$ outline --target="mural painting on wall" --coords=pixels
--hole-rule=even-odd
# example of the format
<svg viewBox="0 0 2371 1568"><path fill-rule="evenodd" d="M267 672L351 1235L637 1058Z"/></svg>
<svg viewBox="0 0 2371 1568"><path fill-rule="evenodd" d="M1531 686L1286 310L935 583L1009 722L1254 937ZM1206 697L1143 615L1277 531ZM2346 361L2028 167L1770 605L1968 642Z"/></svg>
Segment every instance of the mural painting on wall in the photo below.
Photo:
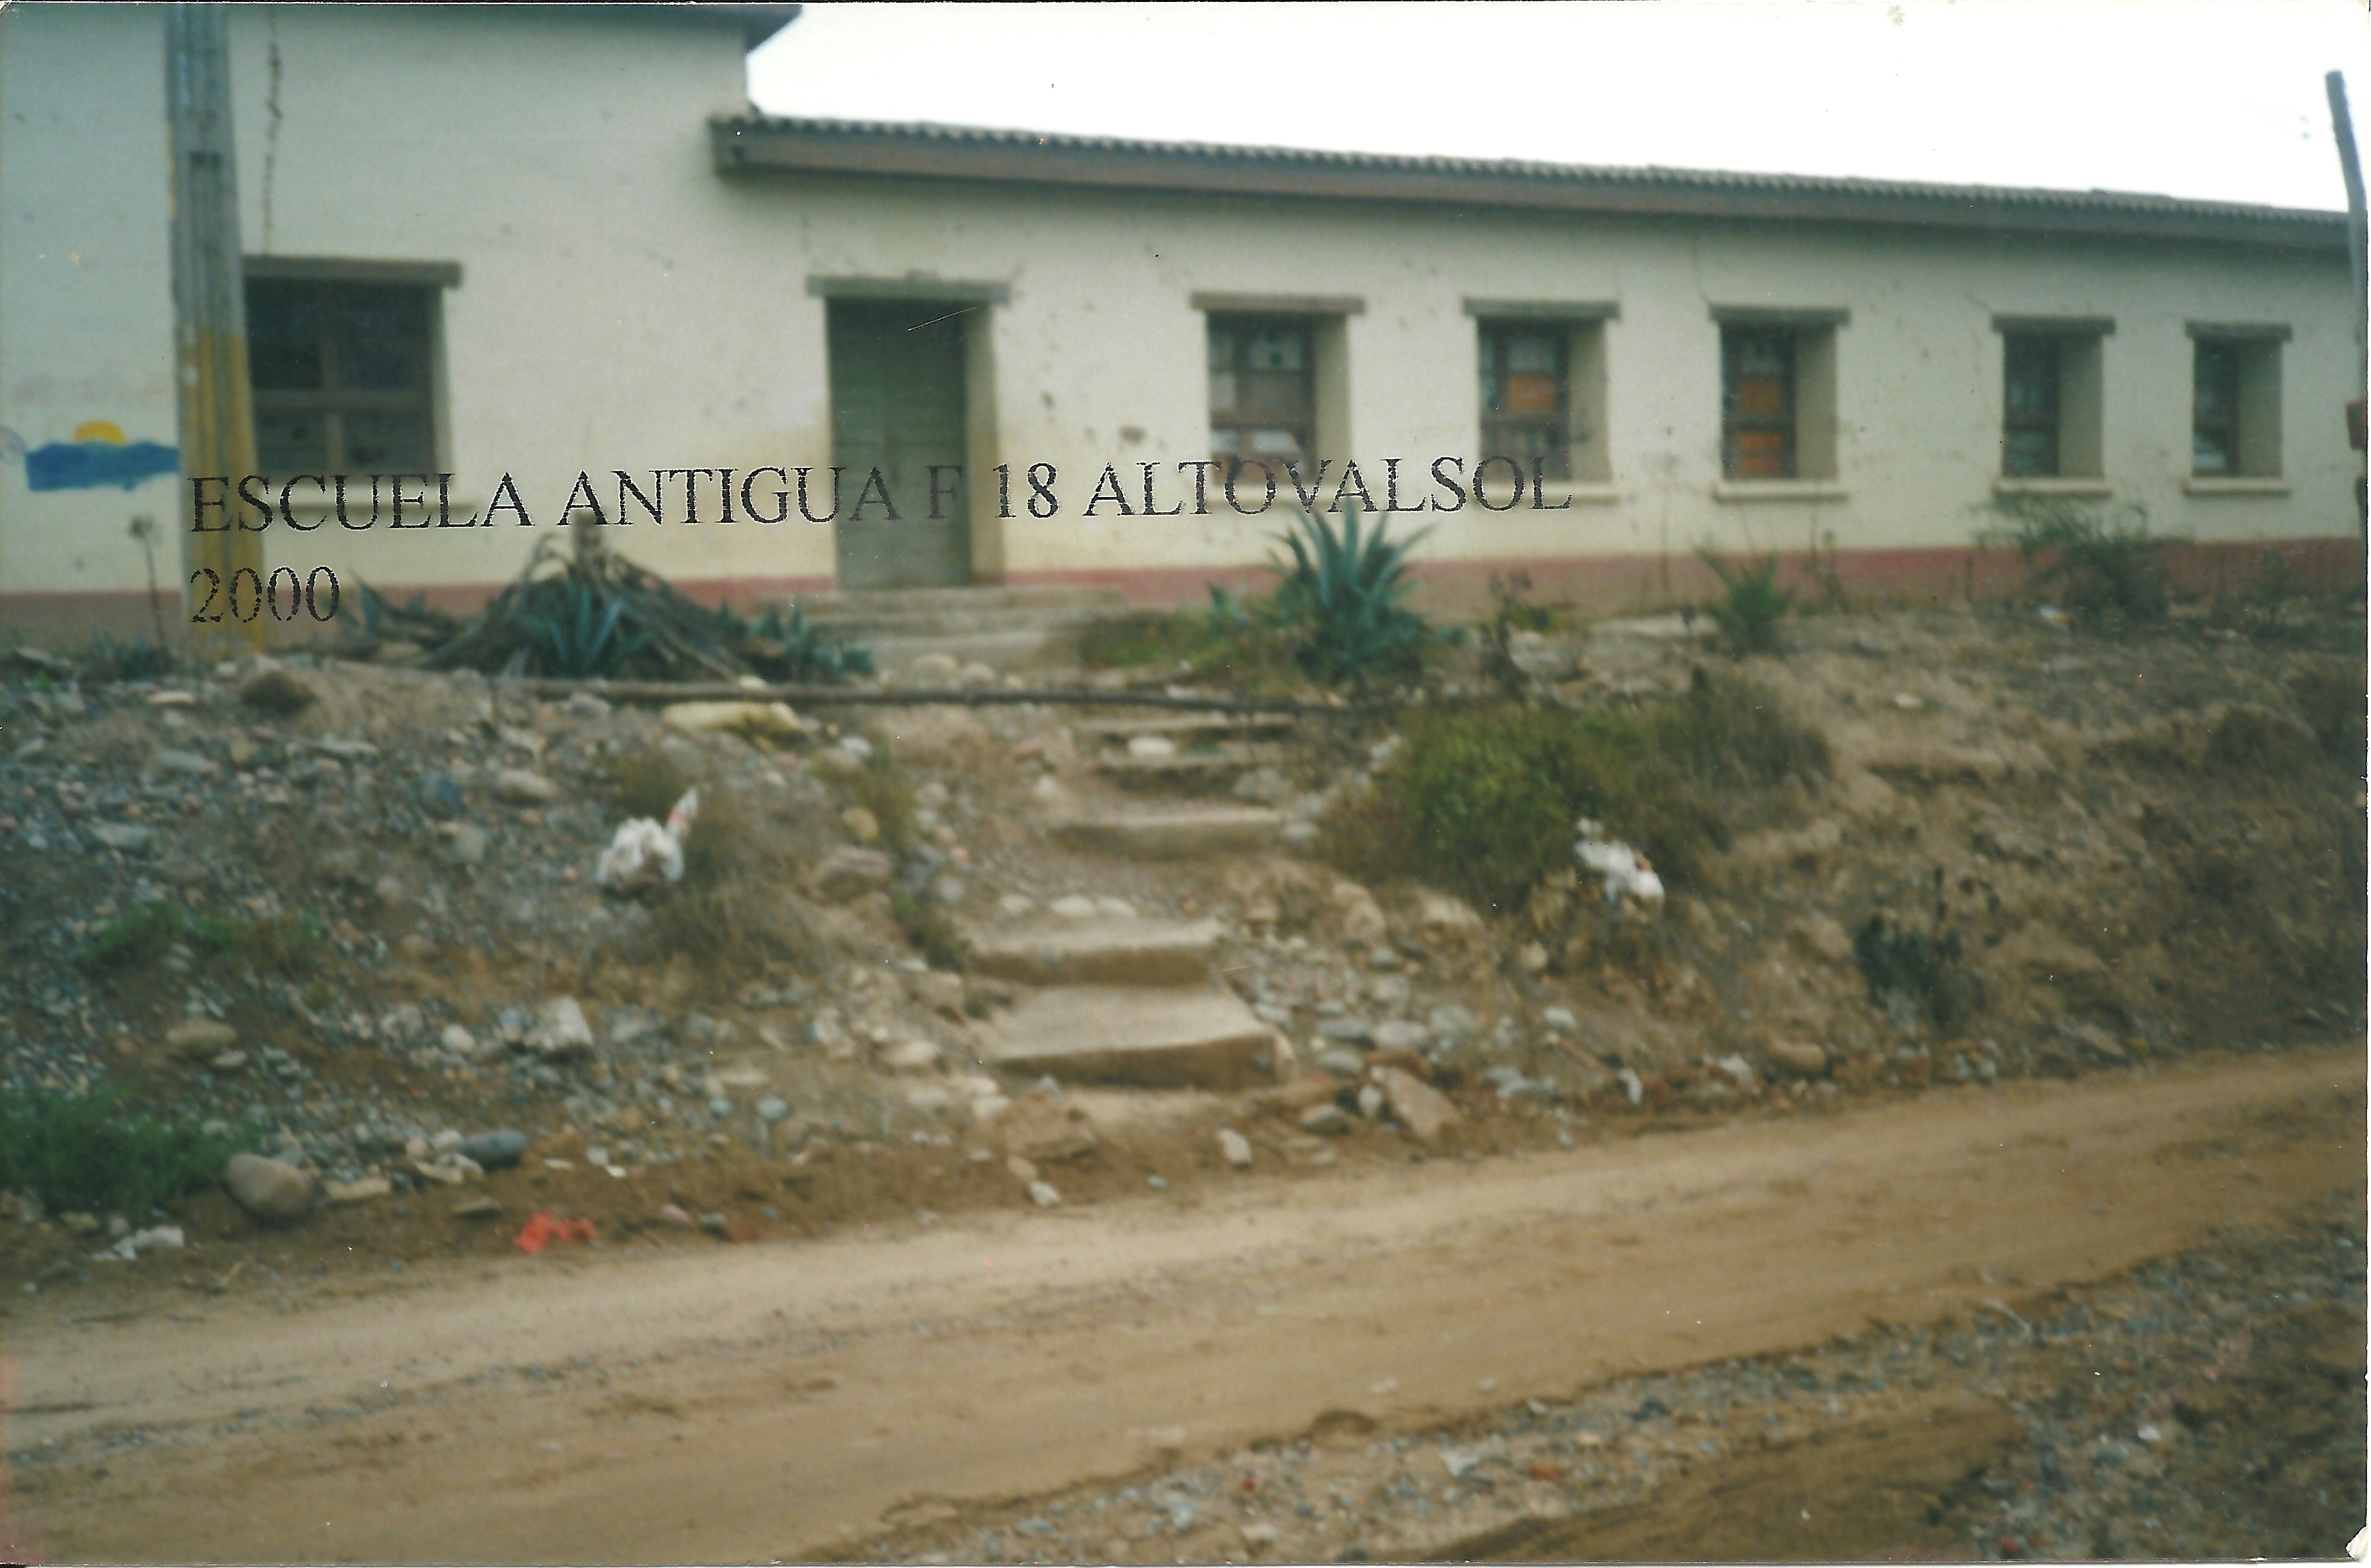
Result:
<svg viewBox="0 0 2371 1568"><path fill-rule="evenodd" d="M95 420L77 425L70 442L55 442L23 451L29 489L35 491L88 490L117 486L128 490L151 478L175 474L179 466L178 448L152 441L129 441L121 428L110 421Z"/></svg>

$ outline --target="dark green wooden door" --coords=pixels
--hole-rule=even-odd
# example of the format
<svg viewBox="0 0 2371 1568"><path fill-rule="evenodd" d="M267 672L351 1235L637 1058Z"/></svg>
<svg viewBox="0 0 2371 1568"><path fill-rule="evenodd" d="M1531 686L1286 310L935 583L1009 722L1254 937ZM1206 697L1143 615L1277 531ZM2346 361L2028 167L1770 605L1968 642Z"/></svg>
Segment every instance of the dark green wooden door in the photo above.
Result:
<svg viewBox="0 0 2371 1568"><path fill-rule="evenodd" d="M827 323L834 464L843 468L841 503L835 529L838 585L849 590L960 585L971 582L968 523L961 467L966 454L965 315L961 303L829 301ZM875 495L853 516L867 473L879 467L898 516L892 521ZM931 466L941 467L937 518L932 519Z"/></svg>

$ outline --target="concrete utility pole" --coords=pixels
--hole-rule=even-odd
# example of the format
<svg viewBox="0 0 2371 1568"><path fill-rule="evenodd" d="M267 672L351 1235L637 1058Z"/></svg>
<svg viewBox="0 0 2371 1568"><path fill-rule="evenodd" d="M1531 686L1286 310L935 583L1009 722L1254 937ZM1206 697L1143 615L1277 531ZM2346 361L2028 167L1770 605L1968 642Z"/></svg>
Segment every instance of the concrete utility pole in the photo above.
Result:
<svg viewBox="0 0 2371 1568"><path fill-rule="evenodd" d="M232 126L226 5L177 0L165 7L165 62L172 170L171 236L180 455L183 483L197 476L242 476L255 467L255 442L249 367ZM189 491L184 490L177 510L186 573L212 570L221 585L207 613L220 619L187 626L194 656L207 661L264 647L260 534L237 530L235 506L208 515L229 525L225 532L192 533ZM258 612L243 622L229 608L234 577L243 569L258 575L240 596ZM204 606L211 591L203 577L185 592L186 617Z"/></svg>

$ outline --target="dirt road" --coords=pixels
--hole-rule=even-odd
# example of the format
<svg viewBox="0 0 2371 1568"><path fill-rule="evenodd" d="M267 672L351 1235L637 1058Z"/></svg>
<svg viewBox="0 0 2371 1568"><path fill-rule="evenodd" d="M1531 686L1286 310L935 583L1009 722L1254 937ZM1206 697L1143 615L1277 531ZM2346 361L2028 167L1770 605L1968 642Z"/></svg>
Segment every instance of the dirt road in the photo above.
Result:
<svg viewBox="0 0 2371 1568"><path fill-rule="evenodd" d="M1911 1322L2113 1271L2363 1179L2361 1051L2303 1052L2060 1084L1958 1090L1823 1117L1609 1143L1552 1157L1414 1164L1378 1178L1242 1185L1198 1203L1165 1195L1072 1212L982 1216L904 1234L653 1257L550 1254L355 1295L168 1300L130 1320L74 1322L70 1302L17 1309L6 1328L19 1410L7 1422L19 1526L49 1555L77 1558L723 1561L847 1551L881 1528L1309 1427L1341 1410L1402 1427L1531 1393L1554 1398L1604 1375L1809 1345L1874 1319Z"/></svg>

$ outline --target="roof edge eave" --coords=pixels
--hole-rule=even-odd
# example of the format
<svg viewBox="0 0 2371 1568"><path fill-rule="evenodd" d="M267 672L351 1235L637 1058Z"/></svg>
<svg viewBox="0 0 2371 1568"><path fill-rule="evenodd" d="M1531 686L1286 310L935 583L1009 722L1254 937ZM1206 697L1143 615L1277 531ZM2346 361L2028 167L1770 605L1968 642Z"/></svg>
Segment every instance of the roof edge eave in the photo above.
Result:
<svg viewBox="0 0 2371 1568"><path fill-rule="evenodd" d="M2293 248L2345 250L2344 213L2251 206L2135 193L1918 184L1857 179L1402 156L1076 136L953 127L744 115L717 118L710 122L717 167L725 173L775 170L1204 194L1476 205L1532 211L1866 224L2160 239L2186 238Z"/></svg>

